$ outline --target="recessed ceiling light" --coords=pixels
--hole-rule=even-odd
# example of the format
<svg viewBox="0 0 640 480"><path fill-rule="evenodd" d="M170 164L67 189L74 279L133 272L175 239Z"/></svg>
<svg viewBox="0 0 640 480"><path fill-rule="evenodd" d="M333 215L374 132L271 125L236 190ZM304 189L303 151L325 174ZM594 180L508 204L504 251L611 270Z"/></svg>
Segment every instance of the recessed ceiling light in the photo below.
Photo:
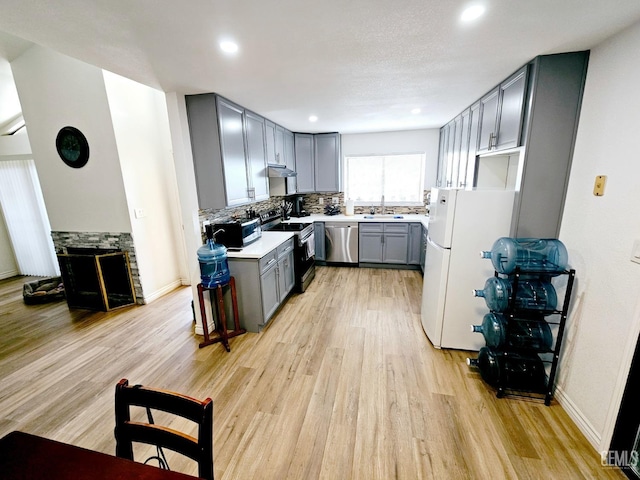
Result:
<svg viewBox="0 0 640 480"><path fill-rule="evenodd" d="M481 5L472 5L464 10L461 15L460 19L464 22L469 22L474 20L478 18L483 15L485 11L485 7Z"/></svg>
<svg viewBox="0 0 640 480"><path fill-rule="evenodd" d="M314 115L312 115L309 117L309 121L312 122L316 122L318 119L318 117Z"/></svg>
<svg viewBox="0 0 640 480"><path fill-rule="evenodd" d="M221 42L220 43L220 47L222 51L228 54L233 54L237 53L239 47L238 46L235 42L231 41L223 41Z"/></svg>
<svg viewBox="0 0 640 480"><path fill-rule="evenodd" d="M419 108L415 108L411 110L411 113L415 115L416 114L417 114L421 113L421 109Z"/></svg>

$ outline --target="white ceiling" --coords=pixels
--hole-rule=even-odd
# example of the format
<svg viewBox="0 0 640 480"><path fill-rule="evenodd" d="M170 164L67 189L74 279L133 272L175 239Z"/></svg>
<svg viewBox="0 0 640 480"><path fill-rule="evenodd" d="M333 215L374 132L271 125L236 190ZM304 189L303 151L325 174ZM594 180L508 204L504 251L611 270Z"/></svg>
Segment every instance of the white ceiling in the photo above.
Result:
<svg viewBox="0 0 640 480"><path fill-rule="evenodd" d="M214 0L134 0L67 0L48 3L36 0L0 0L0 125L17 112L5 112L16 89L10 85L9 62L34 42L164 91L186 93L217 92L294 131L337 131L348 133L439 127L535 55L591 48L613 34L640 20L640 0L561 0L477 0L488 8L483 18L465 26L458 20L461 10L471 2L447 0ZM237 40L241 49L234 59L221 54L217 43L225 36ZM312 113L320 118L314 125L307 121ZM416 116L409 111L416 107L423 111Z"/></svg>

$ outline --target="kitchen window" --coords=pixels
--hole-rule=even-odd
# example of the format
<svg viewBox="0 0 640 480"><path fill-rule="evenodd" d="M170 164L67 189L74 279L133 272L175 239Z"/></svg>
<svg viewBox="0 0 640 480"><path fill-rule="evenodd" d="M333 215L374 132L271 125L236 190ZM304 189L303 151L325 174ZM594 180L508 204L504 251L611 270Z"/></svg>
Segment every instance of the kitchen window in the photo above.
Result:
<svg viewBox="0 0 640 480"><path fill-rule="evenodd" d="M345 199L352 199L356 205L365 205L380 204L383 195L385 205L406 206L423 205L425 153L414 153L412 154L376 155L360 156L347 156L344 160L344 173Z"/></svg>

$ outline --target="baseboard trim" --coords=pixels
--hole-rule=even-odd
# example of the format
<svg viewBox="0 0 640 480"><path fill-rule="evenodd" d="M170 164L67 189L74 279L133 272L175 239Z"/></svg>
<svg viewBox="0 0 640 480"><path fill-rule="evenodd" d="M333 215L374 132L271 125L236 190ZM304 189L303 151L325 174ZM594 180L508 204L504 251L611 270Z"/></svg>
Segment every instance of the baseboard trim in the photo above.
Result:
<svg viewBox="0 0 640 480"><path fill-rule="evenodd" d="M562 388L557 386L554 395L558 402L563 408L585 436L589 442L597 452L601 450L601 435L586 418L579 409Z"/></svg>
<svg viewBox="0 0 640 480"><path fill-rule="evenodd" d="M183 284L181 279L179 279L174 281L162 288L154 292L149 295L144 296L145 303L150 303L155 300L169 293L177 288L182 286Z"/></svg>
<svg viewBox="0 0 640 480"><path fill-rule="evenodd" d="M19 270L9 270L11 271L0 272L0 280L10 278L15 276L19 276L21 274L17 271Z"/></svg>

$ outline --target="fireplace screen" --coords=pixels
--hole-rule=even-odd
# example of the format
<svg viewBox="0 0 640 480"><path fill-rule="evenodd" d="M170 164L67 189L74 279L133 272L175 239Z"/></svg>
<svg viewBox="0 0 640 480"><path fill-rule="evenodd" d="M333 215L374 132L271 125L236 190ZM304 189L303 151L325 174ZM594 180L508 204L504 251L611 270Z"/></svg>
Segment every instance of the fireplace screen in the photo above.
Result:
<svg viewBox="0 0 640 480"><path fill-rule="evenodd" d="M127 252L111 250L87 248L68 248L66 254L57 254L68 304L70 308L82 308L107 311L116 308L134 304L136 299Z"/></svg>

